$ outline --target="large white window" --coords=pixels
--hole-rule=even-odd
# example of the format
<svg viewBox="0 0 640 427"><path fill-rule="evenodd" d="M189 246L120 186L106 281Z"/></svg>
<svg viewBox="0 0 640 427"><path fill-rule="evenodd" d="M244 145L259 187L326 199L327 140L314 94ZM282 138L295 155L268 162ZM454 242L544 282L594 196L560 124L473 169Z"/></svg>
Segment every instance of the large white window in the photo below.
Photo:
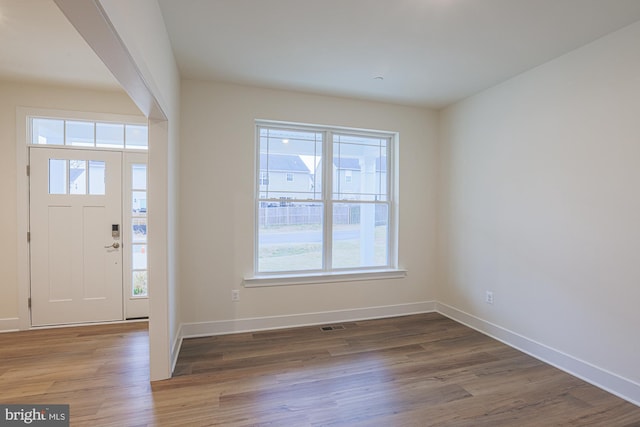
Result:
<svg viewBox="0 0 640 427"><path fill-rule="evenodd" d="M260 122L257 126L257 137L255 269L256 276L328 274L366 272L397 269L395 207L393 160L396 135L391 133L297 125L293 126Z"/></svg>

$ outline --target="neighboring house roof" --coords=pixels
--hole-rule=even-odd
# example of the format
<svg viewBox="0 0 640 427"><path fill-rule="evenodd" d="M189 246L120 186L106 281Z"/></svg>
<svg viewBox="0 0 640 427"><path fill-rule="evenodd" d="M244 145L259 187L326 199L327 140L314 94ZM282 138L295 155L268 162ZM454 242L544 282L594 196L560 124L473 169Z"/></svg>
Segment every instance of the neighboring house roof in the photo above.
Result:
<svg viewBox="0 0 640 427"><path fill-rule="evenodd" d="M358 158L334 157L333 162L335 167L341 170L360 170L360 166Z"/></svg>
<svg viewBox="0 0 640 427"><path fill-rule="evenodd" d="M310 173L310 171L302 160L298 155L270 154L261 153L260 158L260 165L262 170L276 171L289 172Z"/></svg>
<svg viewBox="0 0 640 427"><path fill-rule="evenodd" d="M298 155L270 154L261 153L260 160L261 170L266 170L267 168L271 171L309 173L311 172L306 165ZM346 170L361 171L359 159L355 158L341 157L343 158L335 157L332 162L336 168L342 170ZM376 170L382 172L386 172L387 166L386 157L378 157L376 160ZM321 167L321 163L319 163L318 167Z"/></svg>
<svg viewBox="0 0 640 427"><path fill-rule="evenodd" d="M69 170L69 182L74 182L81 174L86 172L86 169L76 168L70 167Z"/></svg>

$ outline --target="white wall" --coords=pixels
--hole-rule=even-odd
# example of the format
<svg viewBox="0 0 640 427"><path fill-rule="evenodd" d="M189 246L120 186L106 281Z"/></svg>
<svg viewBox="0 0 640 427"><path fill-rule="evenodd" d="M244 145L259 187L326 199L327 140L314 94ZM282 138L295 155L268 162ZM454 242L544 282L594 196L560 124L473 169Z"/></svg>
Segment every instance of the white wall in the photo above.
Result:
<svg viewBox="0 0 640 427"><path fill-rule="evenodd" d="M225 84L182 81L181 154L181 294L183 322L205 322L288 315L412 303L434 300L435 294L435 263L436 114L429 110L385 104ZM253 264L255 119L264 119L396 131L400 132L400 234L399 255L401 267L408 269L408 277L401 279L260 288L243 288L241 284L243 277L251 274ZM231 289L240 289L241 302L231 303Z"/></svg>
<svg viewBox="0 0 640 427"><path fill-rule="evenodd" d="M440 218L441 263L439 300L453 307L591 365L640 385L640 340L637 329L640 324L640 98L640 22L626 28L448 108L441 114L442 166L442 190ZM495 304L484 304L484 290L494 291Z"/></svg>
<svg viewBox="0 0 640 427"><path fill-rule="evenodd" d="M18 319L18 255L16 251L17 243L17 173L24 173L16 170L16 107L30 107L52 109L133 115L140 115L140 112L125 93L120 91L99 91L64 87L40 85L25 83L0 81L0 197L2 201L0 211L0 223L4 225L3 243L0 247L0 291L2 296L0 300L0 330L6 329L12 323L1 319ZM22 305L27 301L21 301Z"/></svg>

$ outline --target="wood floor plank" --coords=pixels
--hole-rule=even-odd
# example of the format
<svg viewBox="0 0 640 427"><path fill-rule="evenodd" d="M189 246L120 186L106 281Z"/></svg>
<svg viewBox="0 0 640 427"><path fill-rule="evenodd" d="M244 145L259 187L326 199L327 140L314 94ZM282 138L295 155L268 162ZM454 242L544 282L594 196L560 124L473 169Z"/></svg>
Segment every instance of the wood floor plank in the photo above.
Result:
<svg viewBox="0 0 640 427"><path fill-rule="evenodd" d="M315 426L518 426L573 426L640 427L640 408L438 314L430 313L394 318L341 323L335 331L324 331L318 326L246 333L184 340L173 378L149 384L148 333L145 323L91 326L0 334L0 403L70 404L72 426L170 426L277 426L292 427Z"/></svg>

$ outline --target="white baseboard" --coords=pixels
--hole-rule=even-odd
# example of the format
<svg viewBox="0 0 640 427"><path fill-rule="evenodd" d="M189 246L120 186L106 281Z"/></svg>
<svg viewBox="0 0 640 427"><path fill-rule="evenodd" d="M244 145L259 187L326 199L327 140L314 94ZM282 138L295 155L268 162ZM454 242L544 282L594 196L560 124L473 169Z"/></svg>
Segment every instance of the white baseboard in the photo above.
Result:
<svg viewBox="0 0 640 427"><path fill-rule="evenodd" d="M436 301L426 301L424 302L352 309L290 315L217 321L182 324L181 331L182 338L219 335L244 332L248 332L325 324L408 315L435 311Z"/></svg>
<svg viewBox="0 0 640 427"><path fill-rule="evenodd" d="M181 324L179 328L173 343L171 351L170 358L171 362L170 375L173 375L178 358L181 348L184 337L183 334L183 325Z"/></svg>
<svg viewBox="0 0 640 427"><path fill-rule="evenodd" d="M0 319L0 333L18 331L19 329L19 318L2 318L4 319Z"/></svg>
<svg viewBox="0 0 640 427"><path fill-rule="evenodd" d="M456 321L504 343L568 373L634 404L640 407L640 384L639 384L586 362L537 342L504 328L442 303L436 302L436 311Z"/></svg>

